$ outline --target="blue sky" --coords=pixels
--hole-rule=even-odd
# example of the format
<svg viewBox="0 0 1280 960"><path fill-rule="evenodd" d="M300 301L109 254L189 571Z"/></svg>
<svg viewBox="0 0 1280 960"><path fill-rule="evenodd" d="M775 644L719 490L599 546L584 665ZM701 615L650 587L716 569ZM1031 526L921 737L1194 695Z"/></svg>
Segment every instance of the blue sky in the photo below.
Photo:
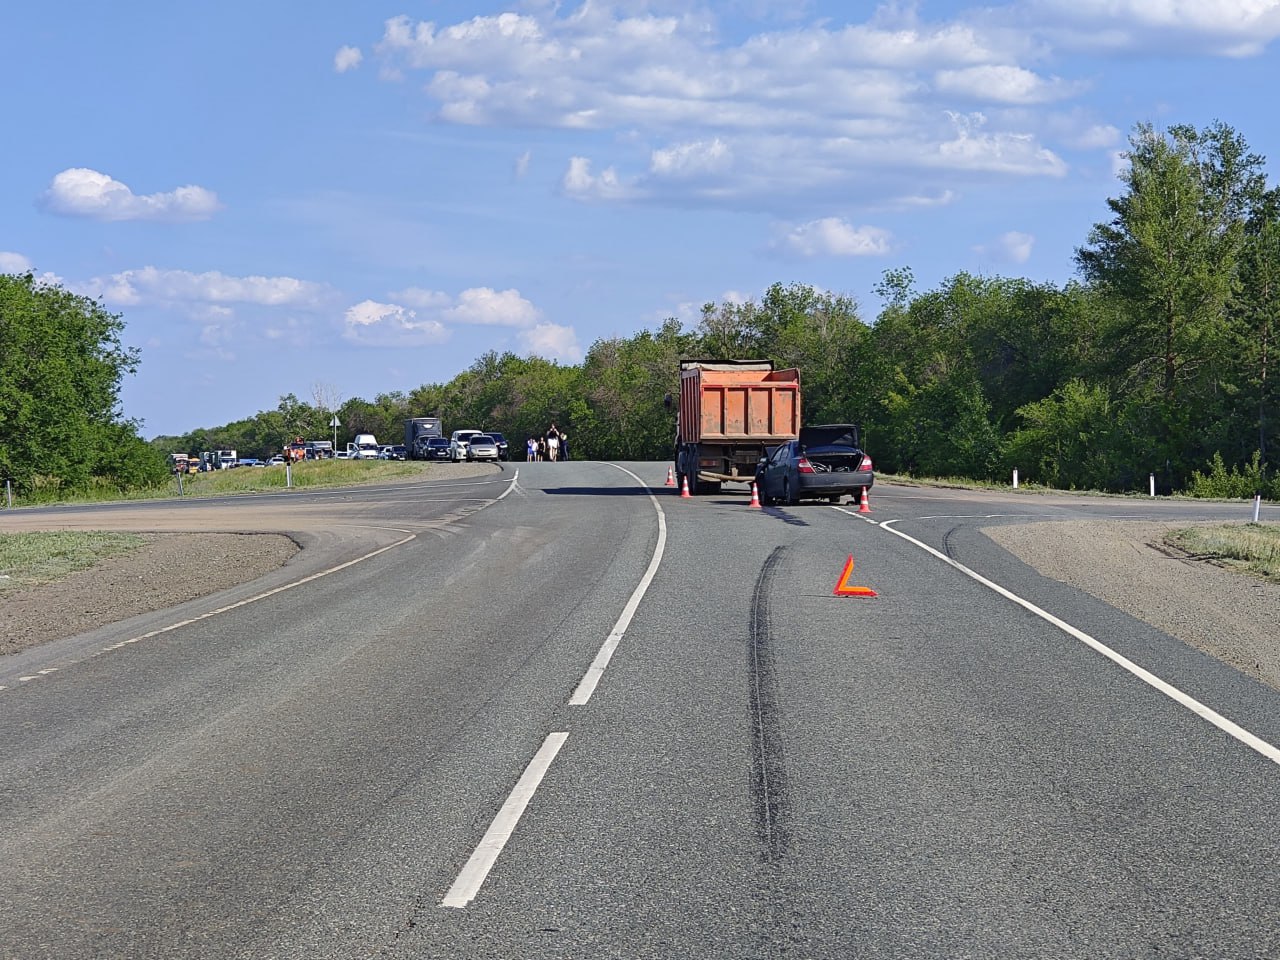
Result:
<svg viewBox="0 0 1280 960"><path fill-rule="evenodd" d="M756 297L773 282L801 282L855 298L870 321L882 306L872 291L885 269L910 266L922 291L963 270L1063 284L1075 274L1072 255L1121 189L1115 175L1134 124L1231 124L1267 162L1269 180L1280 181L1280 129L1275 121L1280 0L1026 0L1009 3L833 3L799 0L523 2L224 0L219 3L49 1L9 5L0 42L6 142L0 153L0 271L35 270L122 313L142 366L122 387L124 415L141 420L145 437L220 425L276 406L280 395L362 397L448 380L489 349L577 362L595 339L650 329L672 315L694 325L703 302Z"/></svg>

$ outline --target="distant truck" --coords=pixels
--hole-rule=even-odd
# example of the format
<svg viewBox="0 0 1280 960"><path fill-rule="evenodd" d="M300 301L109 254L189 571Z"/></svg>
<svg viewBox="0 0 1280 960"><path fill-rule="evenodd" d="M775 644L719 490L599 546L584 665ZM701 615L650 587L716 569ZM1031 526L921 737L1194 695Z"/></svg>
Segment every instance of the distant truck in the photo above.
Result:
<svg viewBox="0 0 1280 960"><path fill-rule="evenodd" d="M303 445L303 458L311 460L331 459L335 457L335 452L332 441L326 440L315 440L311 441L305 441Z"/></svg>
<svg viewBox="0 0 1280 960"><path fill-rule="evenodd" d="M237 450L231 449L229 450L205 451L200 454L201 470L205 471L229 469L235 466L238 461Z"/></svg>
<svg viewBox="0 0 1280 960"><path fill-rule="evenodd" d="M409 452L409 456L413 459L423 459L420 450L421 443L431 437L442 437L441 422L439 418L431 417L419 417L406 420L404 445Z"/></svg>
<svg viewBox="0 0 1280 960"><path fill-rule="evenodd" d="M375 435L366 433L356 435L353 442L348 443L346 448L349 459L367 459L374 460L378 459L379 447Z"/></svg>
<svg viewBox="0 0 1280 960"><path fill-rule="evenodd" d="M675 445L675 473L679 487L687 481L691 494L718 492L723 482L753 483L758 462L770 448L798 437L801 418L801 397L799 371L794 368L776 370L770 361L682 361Z"/></svg>

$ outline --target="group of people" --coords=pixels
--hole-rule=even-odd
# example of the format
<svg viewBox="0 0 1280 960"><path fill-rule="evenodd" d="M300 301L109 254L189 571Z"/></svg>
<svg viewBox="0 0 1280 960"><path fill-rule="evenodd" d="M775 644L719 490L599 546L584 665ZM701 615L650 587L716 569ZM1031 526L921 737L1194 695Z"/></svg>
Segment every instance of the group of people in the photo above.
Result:
<svg viewBox="0 0 1280 960"><path fill-rule="evenodd" d="M567 461L569 457L569 452L567 435L552 423L546 434L540 437L530 437L527 442L527 461Z"/></svg>

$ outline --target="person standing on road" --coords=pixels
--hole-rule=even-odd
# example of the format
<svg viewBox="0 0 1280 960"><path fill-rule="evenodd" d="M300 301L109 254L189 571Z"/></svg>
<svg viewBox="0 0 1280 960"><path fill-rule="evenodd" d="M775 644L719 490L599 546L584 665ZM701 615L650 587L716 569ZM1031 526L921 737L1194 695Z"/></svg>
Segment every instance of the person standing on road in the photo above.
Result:
<svg viewBox="0 0 1280 960"><path fill-rule="evenodd" d="M536 460L537 456L537 442L535 438L529 437L526 445L527 453L527 461L532 462Z"/></svg>
<svg viewBox="0 0 1280 960"><path fill-rule="evenodd" d="M559 432L553 421L546 433L545 437L548 459L553 462L559 460Z"/></svg>
<svg viewBox="0 0 1280 960"><path fill-rule="evenodd" d="M559 436L560 461L569 461L569 451L567 437L567 433L561 432Z"/></svg>

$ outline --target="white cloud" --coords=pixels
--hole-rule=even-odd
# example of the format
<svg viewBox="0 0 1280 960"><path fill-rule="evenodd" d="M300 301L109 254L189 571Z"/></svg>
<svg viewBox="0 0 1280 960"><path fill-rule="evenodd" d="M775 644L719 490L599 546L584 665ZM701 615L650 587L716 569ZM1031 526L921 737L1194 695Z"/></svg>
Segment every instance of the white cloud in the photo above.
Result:
<svg viewBox="0 0 1280 960"><path fill-rule="evenodd" d="M449 26L400 17L388 21L375 51L385 70L425 73L424 92L437 103L439 120L458 124L612 130L623 150L632 149L633 173L616 161L571 157L561 187L570 198L601 201L702 199L711 203L744 198L769 204L781 193L824 192L848 186L876 199L906 190L883 184L931 169L985 170L1041 175L1058 173L1036 135L1044 121L1035 114L1002 113L981 142L948 147L942 117L968 106L1035 105L1074 96L1082 87L1068 79L1045 78L1020 60L1043 56L1045 50L1025 29L959 20L924 23L913 4L881 6L866 24L834 25L825 20L809 26L756 34L738 44L726 43L711 13L683 11L677 16L652 15L643 4L587 3L576 5L524 4L524 12L478 17ZM982 165L973 148L984 146L999 153L999 163Z"/></svg>
<svg viewBox="0 0 1280 960"><path fill-rule="evenodd" d="M440 322L430 319L419 320L415 311L401 305L366 300L352 306L345 311L343 336L347 339L362 344L380 346L402 346L437 344L448 340L449 332Z"/></svg>
<svg viewBox="0 0 1280 960"><path fill-rule="evenodd" d="M1056 77L1046 81L1034 72L1013 65L982 65L955 70L942 70L936 74L936 87L941 92L994 103L1025 105L1042 104L1066 99L1074 95L1083 87L1078 84L1069 84Z"/></svg>
<svg viewBox="0 0 1280 960"><path fill-rule="evenodd" d="M1034 235L1016 231L1010 231L1003 234L992 243L975 247L974 251L983 256L988 256L1004 263L1023 264L1030 258L1035 242Z"/></svg>
<svg viewBox="0 0 1280 960"><path fill-rule="evenodd" d="M1065 162L1053 152L1043 147L1030 135L1006 133L987 133L982 131L988 119L982 114L963 116L952 113L951 117L956 129L956 136L951 140L939 143L932 161L935 165L949 169L993 172L1010 174L1064 176L1067 170Z"/></svg>
<svg viewBox="0 0 1280 960"><path fill-rule="evenodd" d="M1280 5L1272 0L1039 0L1028 7L1025 14L1029 23L1040 23L1042 30L1061 43L1085 49L1106 49L1116 51L1150 50L1165 53L1182 50L1234 57L1261 56L1268 44L1280 37Z"/></svg>
<svg viewBox="0 0 1280 960"><path fill-rule="evenodd" d="M15 274L24 274L34 269L31 261L19 253L0 251L0 273Z"/></svg>
<svg viewBox="0 0 1280 960"><path fill-rule="evenodd" d="M120 305L191 303L241 303L265 306L317 306L331 297L332 291L327 285L288 277L230 276L217 271L197 273L181 270L160 270L152 265L90 280L75 287L77 291L93 297L101 297L109 303Z"/></svg>
<svg viewBox="0 0 1280 960"><path fill-rule="evenodd" d="M829 256L843 257L874 256L887 254L891 251L890 234L881 228L868 226L856 227L841 218L829 217L794 226L784 225L777 228L778 236L774 244L774 249L807 258Z"/></svg>
<svg viewBox="0 0 1280 960"><path fill-rule="evenodd" d="M522 179L527 175L531 159L531 151L527 150L516 159L514 171L517 179Z"/></svg>
<svg viewBox="0 0 1280 960"><path fill-rule="evenodd" d="M336 72L343 73L357 68L363 60L363 53L358 47L350 46L343 46L336 53L334 57L334 68Z"/></svg>
<svg viewBox="0 0 1280 960"><path fill-rule="evenodd" d="M678 144L668 148L653 151L650 162L650 170L654 175L670 177L688 177L720 172L732 165L732 151L724 141L717 137L707 141L698 141Z"/></svg>
<svg viewBox="0 0 1280 960"><path fill-rule="evenodd" d="M572 197L586 200L595 199L616 200L636 196L634 187L621 183L613 167L607 168L598 175L591 174L591 160L576 156L571 158L562 182L563 192Z"/></svg>
<svg viewBox="0 0 1280 960"><path fill-rule="evenodd" d="M447 308L452 305L452 298L446 293L415 287L411 287L404 290L391 293L390 296L397 301L417 309L436 310Z"/></svg>
<svg viewBox="0 0 1280 960"><path fill-rule="evenodd" d="M527 327L535 324L540 317L540 312L515 289L499 291L483 287L464 290L458 296L456 303L445 311L445 316L450 320L464 324Z"/></svg>
<svg viewBox="0 0 1280 960"><path fill-rule="evenodd" d="M70 216L79 216L106 221L143 220L182 222L209 219L221 206L215 193L200 186L187 185L166 193L137 195L126 185L100 172L86 168L70 168L57 174L40 200L41 206L50 212Z"/></svg>
<svg viewBox="0 0 1280 960"><path fill-rule="evenodd" d="M581 360L584 354L573 327L548 323L541 323L521 333L521 340L529 351L545 358L575 363Z"/></svg>

